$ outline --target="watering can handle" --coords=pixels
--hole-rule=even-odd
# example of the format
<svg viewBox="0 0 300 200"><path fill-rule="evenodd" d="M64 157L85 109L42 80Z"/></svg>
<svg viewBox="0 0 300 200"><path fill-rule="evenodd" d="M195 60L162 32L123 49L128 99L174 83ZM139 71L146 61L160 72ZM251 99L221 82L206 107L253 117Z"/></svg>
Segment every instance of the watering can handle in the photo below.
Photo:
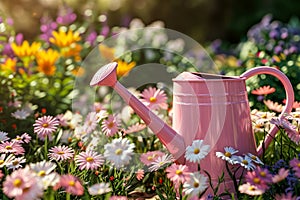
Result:
<svg viewBox="0 0 300 200"><path fill-rule="evenodd" d="M285 113L289 113L291 112L294 101L294 94L292 85L286 75L279 70L275 68L266 66L262 66L260 67L256 67L247 71L239 77L243 77L247 79L255 75L262 74L267 74L272 75L279 79L282 83L285 89L286 95L286 105L285 107L279 116L279 119L283 117ZM268 134L266 135L265 140L257 149L257 153L259 156L262 155L263 151L264 148L268 147L272 140L275 136L278 131L278 130L277 126L273 125Z"/></svg>

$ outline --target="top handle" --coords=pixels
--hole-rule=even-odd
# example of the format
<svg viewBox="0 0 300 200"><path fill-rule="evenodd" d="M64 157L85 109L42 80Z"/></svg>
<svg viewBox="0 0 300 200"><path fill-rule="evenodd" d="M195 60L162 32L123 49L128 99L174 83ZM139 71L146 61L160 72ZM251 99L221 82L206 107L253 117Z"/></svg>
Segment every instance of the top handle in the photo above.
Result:
<svg viewBox="0 0 300 200"><path fill-rule="evenodd" d="M256 67L247 71L240 76L240 77L244 77L247 79L255 75L262 74L267 74L272 75L279 79L282 83L285 89L286 95L286 105L285 107L279 116L280 120L284 115L286 113L290 113L292 109L294 101L294 93L292 85L286 75L280 71L275 68L270 67L266 66L262 66L260 67ZM278 130L277 126L273 125L265 139L265 141L257 148L257 152L259 156L263 154L263 149L265 148L270 144L272 140L275 136L278 131ZM263 148L263 144L264 145L266 146Z"/></svg>

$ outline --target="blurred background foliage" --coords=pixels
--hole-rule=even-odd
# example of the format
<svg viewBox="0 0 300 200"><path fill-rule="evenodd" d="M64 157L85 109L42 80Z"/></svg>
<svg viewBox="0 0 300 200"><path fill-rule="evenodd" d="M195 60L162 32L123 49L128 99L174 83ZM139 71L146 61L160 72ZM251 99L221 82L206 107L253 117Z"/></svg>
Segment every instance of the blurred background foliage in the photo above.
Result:
<svg viewBox="0 0 300 200"><path fill-rule="evenodd" d="M271 13L274 19L284 22L288 22L291 17L300 17L300 1L294 0L289 0L285 1L279 0L255 0L249 1L227 0L220 1L218 0L166 0L162 1L156 0L82 0L33 0L1 0L0 7L0 11L6 15L12 17L14 21L14 27L17 32L22 32L27 39L34 39L39 32L39 25L41 17L45 15L49 15L49 17L54 17L57 13L58 9L64 4L71 6L78 15L78 20L85 20L84 12L88 9L92 9L93 13L106 14L108 18L107 22L110 27L115 26L126 26L134 18L140 18L146 25L157 20L165 21L166 27L183 33L193 38L201 43L211 41L217 38L231 42L237 42L245 36L248 29L254 24L258 23L264 15ZM95 19L95 26L97 26L97 19Z"/></svg>

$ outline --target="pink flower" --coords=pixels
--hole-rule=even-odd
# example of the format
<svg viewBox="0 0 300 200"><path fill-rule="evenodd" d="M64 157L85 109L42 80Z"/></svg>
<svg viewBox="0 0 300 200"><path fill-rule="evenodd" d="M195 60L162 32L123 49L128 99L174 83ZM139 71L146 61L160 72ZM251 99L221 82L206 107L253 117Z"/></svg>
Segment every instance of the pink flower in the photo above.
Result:
<svg viewBox="0 0 300 200"><path fill-rule="evenodd" d="M250 183L246 183L244 184L239 186L239 188L238 188L241 193L243 193L253 196L255 196L263 194L266 191L262 189L261 189L254 185L248 184Z"/></svg>
<svg viewBox="0 0 300 200"><path fill-rule="evenodd" d="M285 168L281 168L278 173L278 174L273 176L272 181L273 183L277 183L283 180L288 176L289 172L288 168L287 171Z"/></svg>
<svg viewBox="0 0 300 200"><path fill-rule="evenodd" d="M24 148L18 143L14 142L10 142L6 141L1 144L0 145L0 153L13 153L15 155L23 155L25 152Z"/></svg>
<svg viewBox="0 0 300 200"><path fill-rule="evenodd" d="M282 128L286 131L287 136L294 142L297 144L299 144L300 140L300 135L299 131L297 131L295 126L290 123L290 122L285 119L287 118L278 119L280 118L274 118L270 120L270 123L274 124Z"/></svg>
<svg viewBox="0 0 300 200"><path fill-rule="evenodd" d="M112 136L117 133L119 125L120 125L119 118L118 120L117 116L111 115L109 115L107 120L105 120L102 122L102 126L101 126L103 133L110 137L111 136Z"/></svg>
<svg viewBox="0 0 300 200"><path fill-rule="evenodd" d="M125 130L125 134L135 133L141 131L146 128L146 125L144 124L137 123L127 128L127 130Z"/></svg>
<svg viewBox="0 0 300 200"><path fill-rule="evenodd" d="M276 90L276 89L269 86L269 85L267 86L263 86L257 89L252 91L251 93L255 95L267 95L275 92Z"/></svg>
<svg viewBox="0 0 300 200"><path fill-rule="evenodd" d="M245 176L246 181L251 185L255 186L258 188L262 190L264 190L268 189L269 186L267 185L270 184L272 181L272 176L268 171L267 169L262 169L264 168L257 167L255 171L248 171L246 175Z"/></svg>
<svg viewBox="0 0 300 200"><path fill-rule="evenodd" d="M265 100L263 101L264 103L268 108L269 109L271 110L279 113L282 112L283 108L284 108L283 105L278 103L279 102L274 102L270 100Z"/></svg>
<svg viewBox="0 0 300 200"><path fill-rule="evenodd" d="M141 162L142 162L146 165L148 166L151 165L154 160L156 160L157 157L160 157L166 154L160 151L149 151L149 152L141 154L140 158Z"/></svg>
<svg viewBox="0 0 300 200"><path fill-rule="evenodd" d="M55 161L63 160L61 161L66 160L67 160L73 157L74 153L74 150L73 149L68 147L64 145L60 146L58 146L52 147L49 151L50 153L48 155L51 160L57 160Z"/></svg>
<svg viewBox="0 0 300 200"><path fill-rule="evenodd" d="M56 190L60 188L62 188L68 193L73 194L71 195L76 195L78 196L83 195L84 191L84 189L80 181L77 177L76 177L72 175L68 174L66 175L62 175L59 182L54 188L54 190Z"/></svg>
<svg viewBox="0 0 300 200"><path fill-rule="evenodd" d="M138 181L139 179L139 181L143 179L144 177L144 170L142 169L138 169L137 173L136 171L136 177Z"/></svg>
<svg viewBox="0 0 300 200"><path fill-rule="evenodd" d="M29 143L31 140L31 136L26 133L24 133L21 135L21 139L26 143Z"/></svg>
<svg viewBox="0 0 300 200"><path fill-rule="evenodd" d="M57 118L50 116L45 116L38 118L33 125L34 127L34 131L38 136L41 140L45 140L45 139L48 135L49 140L53 139L52 138L52 133L56 131L57 129L58 124L59 126L59 120L58 122Z"/></svg>
<svg viewBox="0 0 300 200"><path fill-rule="evenodd" d="M125 196L111 196L109 200L127 200L127 197Z"/></svg>
<svg viewBox="0 0 300 200"><path fill-rule="evenodd" d="M168 109L167 99L166 94L162 90L150 87L149 88L144 90L141 95L142 99L141 100L147 107L151 109L156 110L160 108L166 110Z"/></svg>
<svg viewBox="0 0 300 200"><path fill-rule="evenodd" d="M295 173L296 177L300 178L300 161L296 158L295 158L289 162L290 167L291 166Z"/></svg>
<svg viewBox="0 0 300 200"><path fill-rule="evenodd" d="M297 198L293 196L293 194L292 193L287 193L289 194L284 195L286 194L279 195L278 193L275 197L275 200L296 200Z"/></svg>
<svg viewBox="0 0 300 200"><path fill-rule="evenodd" d="M189 179L191 171L189 170L188 166L184 165L178 165L174 163L175 164L173 164L167 168L166 167L167 176L175 185L179 186L180 183L184 183L185 182Z"/></svg>
<svg viewBox="0 0 300 200"><path fill-rule="evenodd" d="M39 183L39 181L35 175L35 174L30 171L29 168L24 168L12 172L12 174L6 177L6 179L3 184L3 191L7 196L11 198L15 198L16 200L37 199L43 195L43 189L42 184Z"/></svg>
<svg viewBox="0 0 300 200"><path fill-rule="evenodd" d="M77 165L78 165L80 170L86 169L89 170L89 169L94 170L96 169L104 163L104 159L103 156L102 156L97 153L93 151L88 151L86 152L82 152L78 154L75 158L75 161Z"/></svg>
<svg viewBox="0 0 300 200"><path fill-rule="evenodd" d="M97 113L95 112L91 112L87 115L84 125L86 128L87 126L86 130L87 134L92 132L94 129L95 131L95 129L98 124L98 120Z"/></svg>

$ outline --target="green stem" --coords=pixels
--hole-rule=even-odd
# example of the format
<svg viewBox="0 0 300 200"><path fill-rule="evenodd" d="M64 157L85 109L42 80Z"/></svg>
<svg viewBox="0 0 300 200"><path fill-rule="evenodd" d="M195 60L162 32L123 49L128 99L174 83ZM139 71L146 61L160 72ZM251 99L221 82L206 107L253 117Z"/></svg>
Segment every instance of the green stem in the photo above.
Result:
<svg viewBox="0 0 300 200"><path fill-rule="evenodd" d="M48 151L48 136L45 137L44 148L44 159L47 160L49 159L47 159Z"/></svg>
<svg viewBox="0 0 300 200"><path fill-rule="evenodd" d="M66 193L66 200L70 200L71 199L70 194L71 193Z"/></svg>

